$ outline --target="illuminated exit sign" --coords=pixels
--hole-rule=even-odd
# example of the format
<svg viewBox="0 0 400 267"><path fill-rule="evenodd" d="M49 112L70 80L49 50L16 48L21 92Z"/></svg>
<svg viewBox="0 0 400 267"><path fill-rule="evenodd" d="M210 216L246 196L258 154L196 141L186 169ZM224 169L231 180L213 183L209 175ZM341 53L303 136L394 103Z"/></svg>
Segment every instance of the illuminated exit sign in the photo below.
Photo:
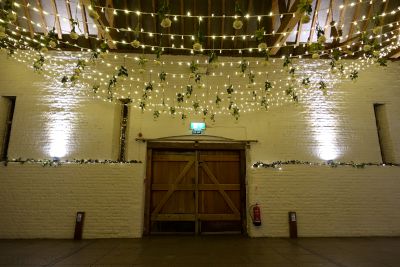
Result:
<svg viewBox="0 0 400 267"><path fill-rule="evenodd" d="M206 126L204 122L191 122L190 125L190 129L192 130L192 134L202 134L203 132L206 128Z"/></svg>

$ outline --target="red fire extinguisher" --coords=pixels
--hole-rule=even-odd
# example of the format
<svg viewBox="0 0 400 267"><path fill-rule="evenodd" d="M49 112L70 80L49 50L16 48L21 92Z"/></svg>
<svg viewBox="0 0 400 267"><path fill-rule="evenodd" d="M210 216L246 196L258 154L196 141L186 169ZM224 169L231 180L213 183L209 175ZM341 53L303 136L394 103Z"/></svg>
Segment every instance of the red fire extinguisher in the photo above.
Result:
<svg viewBox="0 0 400 267"><path fill-rule="evenodd" d="M250 206L250 213L252 220L253 224L256 226L260 226L261 224L261 211L260 207L257 203L254 205Z"/></svg>

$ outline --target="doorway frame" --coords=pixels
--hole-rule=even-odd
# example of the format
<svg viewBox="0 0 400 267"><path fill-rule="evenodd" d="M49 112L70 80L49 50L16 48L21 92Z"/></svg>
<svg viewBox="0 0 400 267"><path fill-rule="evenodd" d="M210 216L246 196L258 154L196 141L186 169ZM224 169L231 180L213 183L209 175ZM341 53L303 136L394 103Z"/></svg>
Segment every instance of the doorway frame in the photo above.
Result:
<svg viewBox="0 0 400 267"><path fill-rule="evenodd" d="M150 225L151 221L150 216L151 193L152 161L153 150L181 150L186 151L190 150L194 151L199 150L234 150L239 152L240 160L240 205L242 217L241 220L242 230L242 234L248 236L247 221L247 199L246 176L246 148L248 144L245 142L200 142L201 140L197 141L181 142L176 142L172 141L147 141L146 171L145 186L145 199L144 212L143 235L150 235Z"/></svg>

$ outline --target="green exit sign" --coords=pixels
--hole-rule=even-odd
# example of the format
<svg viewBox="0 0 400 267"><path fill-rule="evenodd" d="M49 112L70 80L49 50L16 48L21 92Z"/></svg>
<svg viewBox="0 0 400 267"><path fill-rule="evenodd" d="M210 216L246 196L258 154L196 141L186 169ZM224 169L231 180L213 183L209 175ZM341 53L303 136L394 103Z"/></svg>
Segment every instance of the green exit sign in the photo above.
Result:
<svg viewBox="0 0 400 267"><path fill-rule="evenodd" d="M192 130L192 134L202 134L203 132L206 128L206 126L204 122L191 122L190 125L190 129Z"/></svg>

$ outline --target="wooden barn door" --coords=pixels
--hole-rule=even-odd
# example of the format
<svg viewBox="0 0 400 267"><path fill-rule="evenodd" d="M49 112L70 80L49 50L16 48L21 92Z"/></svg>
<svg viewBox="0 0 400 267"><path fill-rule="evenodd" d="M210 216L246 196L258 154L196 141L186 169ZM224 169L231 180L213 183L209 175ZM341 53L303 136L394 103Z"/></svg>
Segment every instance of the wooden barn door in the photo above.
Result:
<svg viewBox="0 0 400 267"><path fill-rule="evenodd" d="M202 150L198 149L184 150L161 150L153 149L150 154L151 165L148 169L149 185L148 196L148 210L146 215L148 218L146 227L150 233L204 233L223 232L240 233L244 231L245 220L243 212L245 203L244 190L243 164L242 160L243 152L236 150Z"/></svg>
<svg viewBox="0 0 400 267"><path fill-rule="evenodd" d="M209 233L214 232L241 232L242 228L241 219L242 219L241 206L241 182L240 159L240 155L238 151L199 151L198 189L199 195L199 211L198 215L200 231Z"/></svg>
<svg viewBox="0 0 400 267"><path fill-rule="evenodd" d="M194 151L185 152L163 151L153 151L152 160L151 194L150 207L150 212L151 232L195 232L195 225L196 221L195 214L196 205L195 204L196 154Z"/></svg>

